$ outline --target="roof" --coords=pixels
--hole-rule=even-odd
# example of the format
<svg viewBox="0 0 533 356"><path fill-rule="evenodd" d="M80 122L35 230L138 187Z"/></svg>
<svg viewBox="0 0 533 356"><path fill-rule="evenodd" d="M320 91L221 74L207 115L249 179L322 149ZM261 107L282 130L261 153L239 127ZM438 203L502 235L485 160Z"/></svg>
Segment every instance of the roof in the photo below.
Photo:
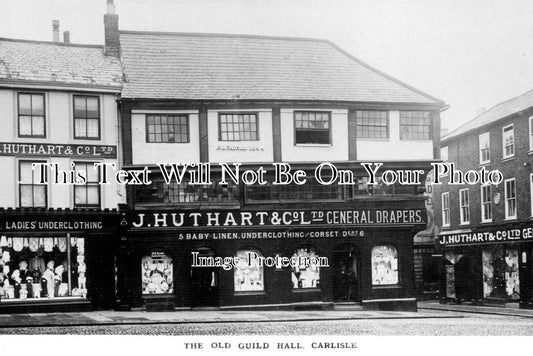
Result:
<svg viewBox="0 0 533 356"><path fill-rule="evenodd" d="M87 87L120 90L122 83L122 71L121 64L118 58L104 55L103 46L83 45L8 39L0 38L0 86L4 84L31 84L78 87Z"/></svg>
<svg viewBox="0 0 533 356"><path fill-rule="evenodd" d="M123 98L175 99L192 100L309 100L363 102L393 102L430 104L442 106L442 101L409 86L373 68L350 55L329 41L315 39L237 35L121 31L120 40L125 77Z"/></svg>
<svg viewBox="0 0 533 356"><path fill-rule="evenodd" d="M451 140L456 137L477 129L483 127L526 109L533 107L533 90L531 90L521 95L500 103L487 110L465 124L451 131L440 140L444 143Z"/></svg>

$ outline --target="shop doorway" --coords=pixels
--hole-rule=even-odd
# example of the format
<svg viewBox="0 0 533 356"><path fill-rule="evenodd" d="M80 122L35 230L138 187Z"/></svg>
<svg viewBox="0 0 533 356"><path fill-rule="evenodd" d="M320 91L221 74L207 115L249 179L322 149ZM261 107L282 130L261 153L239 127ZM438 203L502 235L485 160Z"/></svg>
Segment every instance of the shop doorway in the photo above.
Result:
<svg viewBox="0 0 533 356"><path fill-rule="evenodd" d="M333 262L334 270L333 287L334 300L337 302L361 302L360 283L360 253L355 247L349 244L345 244L336 247L334 251Z"/></svg>
<svg viewBox="0 0 533 356"><path fill-rule="evenodd" d="M218 276L217 269L214 267L191 267L191 277L192 307L215 307L219 305L219 299ZM215 251L207 247L201 247L196 250L198 257L207 257L212 258L216 257Z"/></svg>

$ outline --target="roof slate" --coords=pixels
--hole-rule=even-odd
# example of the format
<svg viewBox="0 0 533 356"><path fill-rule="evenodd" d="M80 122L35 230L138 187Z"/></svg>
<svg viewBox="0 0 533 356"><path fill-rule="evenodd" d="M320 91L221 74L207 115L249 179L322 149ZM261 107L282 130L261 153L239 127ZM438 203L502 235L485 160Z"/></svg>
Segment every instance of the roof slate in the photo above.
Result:
<svg viewBox="0 0 533 356"><path fill-rule="evenodd" d="M23 82L32 83L36 82L46 85L86 86L107 88L119 91L122 85L122 71L121 64L118 58L104 55L103 46L73 45L59 43L4 39L0 38L0 85L4 83Z"/></svg>
<svg viewBox="0 0 533 356"><path fill-rule="evenodd" d="M201 100L306 100L368 102L400 102L444 105L442 101L419 91L374 69L351 56L330 42L322 40L235 35L191 34L121 31L120 38L125 79L122 97L131 98Z"/></svg>
<svg viewBox="0 0 533 356"><path fill-rule="evenodd" d="M454 139L456 137L485 126L511 115L526 109L533 107L533 90L531 90L521 95L500 103L477 116L473 119L465 124L451 131L441 139L444 143Z"/></svg>

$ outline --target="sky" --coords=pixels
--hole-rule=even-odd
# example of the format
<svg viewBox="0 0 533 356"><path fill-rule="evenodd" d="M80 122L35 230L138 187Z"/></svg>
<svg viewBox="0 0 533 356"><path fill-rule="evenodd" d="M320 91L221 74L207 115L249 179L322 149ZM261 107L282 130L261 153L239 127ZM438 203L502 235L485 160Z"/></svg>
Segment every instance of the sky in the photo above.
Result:
<svg viewBox="0 0 533 356"><path fill-rule="evenodd" d="M441 114L443 127L450 130L472 119L482 110L533 89L533 1L525 0L276 0L114 0L121 30L223 33L322 38L330 40L363 61L433 96L445 101L451 107ZM103 15L106 10L106 0L0 0L0 37L50 41L52 37L51 23L54 18L61 21L60 33L69 29L73 43L103 44Z"/></svg>

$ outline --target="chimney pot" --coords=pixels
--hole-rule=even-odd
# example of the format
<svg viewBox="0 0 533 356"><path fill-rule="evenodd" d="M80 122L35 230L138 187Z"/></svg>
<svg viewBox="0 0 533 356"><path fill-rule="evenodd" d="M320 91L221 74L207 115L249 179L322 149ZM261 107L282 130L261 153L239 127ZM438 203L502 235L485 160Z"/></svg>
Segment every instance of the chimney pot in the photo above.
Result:
<svg viewBox="0 0 533 356"><path fill-rule="evenodd" d="M70 33L69 31L65 31L63 34L64 38L64 43L70 43Z"/></svg>
<svg viewBox="0 0 533 356"><path fill-rule="evenodd" d="M59 42L59 27L60 23L59 20L54 20L52 21L53 33L53 42Z"/></svg>
<svg viewBox="0 0 533 356"><path fill-rule="evenodd" d="M114 0L107 0L107 14L115 14L115 9Z"/></svg>

